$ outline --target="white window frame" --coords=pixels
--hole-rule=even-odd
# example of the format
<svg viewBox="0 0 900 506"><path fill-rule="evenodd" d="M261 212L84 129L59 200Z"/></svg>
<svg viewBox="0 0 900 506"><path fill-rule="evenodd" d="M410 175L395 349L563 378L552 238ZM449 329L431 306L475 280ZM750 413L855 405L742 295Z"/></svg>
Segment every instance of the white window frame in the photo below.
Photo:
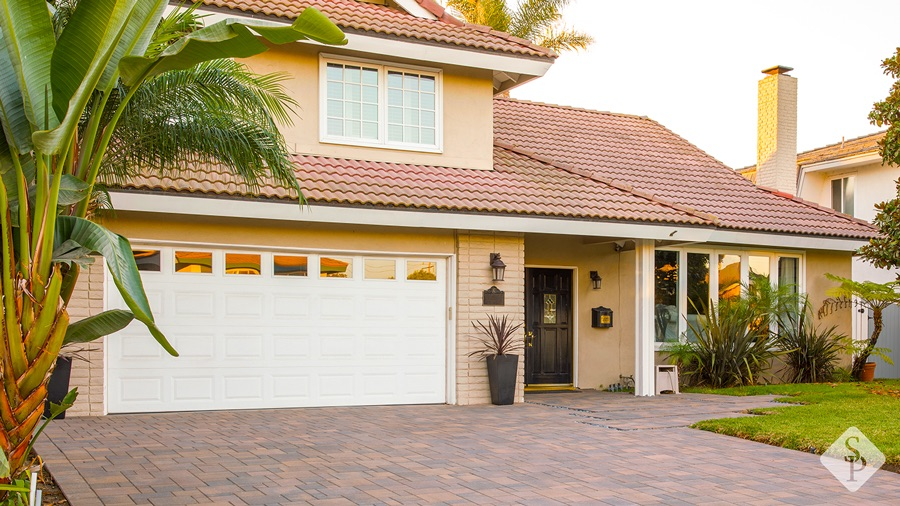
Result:
<svg viewBox="0 0 900 506"><path fill-rule="evenodd" d="M718 254L731 254L741 256L741 284L747 284L749 280L749 256L769 257L770 273L770 280L778 287L778 262L780 258L798 258L798 293L806 293L806 272L805 253L796 251L774 251L746 250L721 248L671 247L659 247L654 251L677 251L679 264L678 271L678 301L679 313L677 334L681 343L686 342L688 297L687 292L687 258L689 253L709 255L710 259L709 286L709 298L715 300L712 295L717 294L718 280ZM654 341L655 351L665 351L673 342L658 342Z"/></svg>
<svg viewBox="0 0 900 506"><path fill-rule="evenodd" d="M319 139L321 143L347 145L374 148L435 153L443 153L443 73L442 69L397 64L389 62L320 53L319 61ZM371 140L329 135L327 129L327 63L376 67L378 71L378 140ZM410 72L435 78L435 145L387 141L387 76L389 71Z"/></svg>
<svg viewBox="0 0 900 506"><path fill-rule="evenodd" d="M828 192L831 203L830 208L843 214L850 216L855 216L856 198L856 188L855 173L843 174L831 178L828 183ZM833 187L835 181L841 181L841 209L839 210L835 209L835 204L834 200ZM847 206L846 190L847 184L852 182L853 189L853 208L848 213L846 208ZM842 183L845 179L848 183Z"/></svg>

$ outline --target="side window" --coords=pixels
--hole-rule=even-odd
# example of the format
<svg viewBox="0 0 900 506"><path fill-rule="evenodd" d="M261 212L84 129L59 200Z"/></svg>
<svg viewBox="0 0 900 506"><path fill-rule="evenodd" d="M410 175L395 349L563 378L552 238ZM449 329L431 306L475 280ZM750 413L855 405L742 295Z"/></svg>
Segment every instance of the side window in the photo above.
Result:
<svg viewBox="0 0 900 506"><path fill-rule="evenodd" d="M850 176L842 178L831 180L831 190L832 202L831 207L835 210L842 213L853 216L854 210L855 177Z"/></svg>

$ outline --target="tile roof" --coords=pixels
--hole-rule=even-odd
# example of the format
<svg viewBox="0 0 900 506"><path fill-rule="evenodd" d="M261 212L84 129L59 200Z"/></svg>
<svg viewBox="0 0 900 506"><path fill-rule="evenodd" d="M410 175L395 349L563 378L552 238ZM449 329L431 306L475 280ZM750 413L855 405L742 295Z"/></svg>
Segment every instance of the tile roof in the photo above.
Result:
<svg viewBox="0 0 900 506"><path fill-rule="evenodd" d="M684 139L649 118L499 98L494 101L494 139L530 150L556 162L573 166L614 182L714 217L719 227L744 230L846 237L869 238L874 230L863 222L811 203L755 185Z"/></svg>
<svg viewBox="0 0 900 506"><path fill-rule="evenodd" d="M798 166L834 160L846 157L873 152L877 152L879 148L878 143L884 136L886 132L883 131L876 133L847 140L797 154L797 162Z"/></svg>
<svg viewBox="0 0 900 506"><path fill-rule="evenodd" d="M490 213L517 214L583 219L624 220L701 225L710 224L706 218L674 205L636 194L625 189L541 161L502 146L495 146L494 151L495 170L462 169L432 166L360 161L308 155L296 155L297 176L306 197L312 204L353 205ZM120 186L127 189L197 193L241 197L249 193L246 186L222 167L202 167L175 175L144 174ZM279 200L294 200L293 191L268 181L255 192L258 197Z"/></svg>
<svg viewBox="0 0 900 506"><path fill-rule="evenodd" d="M414 39L429 43L454 45L470 49L485 51L495 51L545 59L552 59L556 57L555 53L530 42L487 27L464 23L451 16L432 0L415 0L423 7L438 16L437 20L419 18L404 11L385 6L353 0L202 0L206 6L242 11L247 13L289 19L294 19L305 8L311 6L320 10L345 31L372 33L387 36Z"/></svg>

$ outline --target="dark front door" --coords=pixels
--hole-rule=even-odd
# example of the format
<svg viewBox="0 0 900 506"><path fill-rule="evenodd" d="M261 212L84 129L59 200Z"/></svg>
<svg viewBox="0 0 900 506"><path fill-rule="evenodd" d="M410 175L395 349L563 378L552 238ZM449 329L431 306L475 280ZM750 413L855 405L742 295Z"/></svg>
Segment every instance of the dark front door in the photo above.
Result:
<svg viewBox="0 0 900 506"><path fill-rule="evenodd" d="M530 268L526 270L526 328L533 333L533 340L525 346L525 383L530 385L535 384L571 384L573 376L573 337L571 325L572 319L572 270Z"/></svg>

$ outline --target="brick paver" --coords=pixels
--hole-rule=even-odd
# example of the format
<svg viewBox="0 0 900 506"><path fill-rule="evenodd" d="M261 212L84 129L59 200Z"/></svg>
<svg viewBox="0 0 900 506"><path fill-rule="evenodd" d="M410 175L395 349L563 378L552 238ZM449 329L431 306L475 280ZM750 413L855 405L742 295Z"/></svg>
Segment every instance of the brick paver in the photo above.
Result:
<svg viewBox="0 0 900 506"><path fill-rule="evenodd" d="M638 398L625 394L587 393L529 395L526 404L510 406L410 406L292 409L127 415L69 419L52 423L37 448L73 505L194 504L246 505L315 504L612 504L810 504L843 503L896 504L900 495L900 475L881 471L859 491L851 495L818 463L818 456L686 428L696 420L737 415L748 408L769 405L772 398L726 398L718 396L688 395Z"/></svg>

